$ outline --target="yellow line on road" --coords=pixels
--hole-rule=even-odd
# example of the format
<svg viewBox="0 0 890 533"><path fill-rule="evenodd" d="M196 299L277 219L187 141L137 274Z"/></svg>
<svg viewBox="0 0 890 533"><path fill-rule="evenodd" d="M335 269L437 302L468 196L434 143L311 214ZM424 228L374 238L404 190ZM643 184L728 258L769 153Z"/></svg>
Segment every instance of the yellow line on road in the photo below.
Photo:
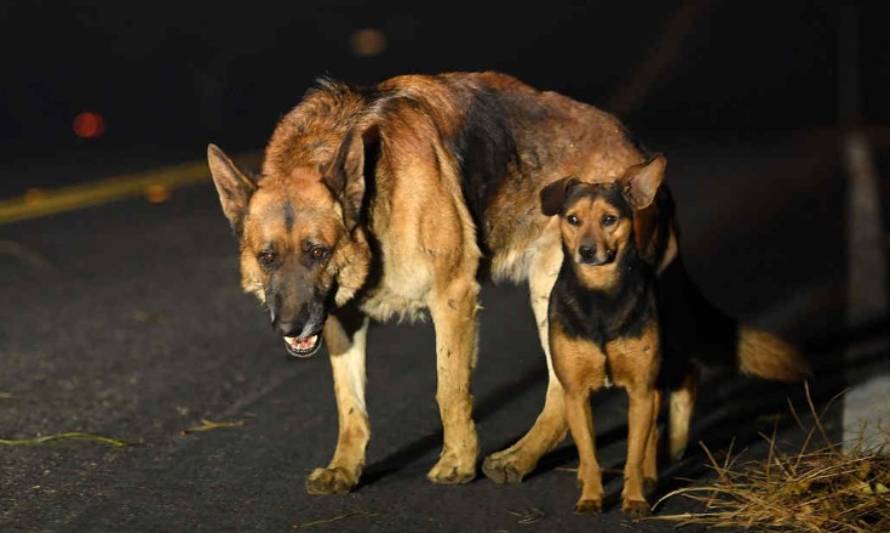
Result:
<svg viewBox="0 0 890 533"><path fill-rule="evenodd" d="M144 172L121 175L90 182L49 190L33 189L18 197L0 201L0 225L104 204L129 198L143 196L161 200L173 189L206 182L210 176L206 161L197 161ZM259 154L254 152L235 159L255 164L259 159Z"/></svg>

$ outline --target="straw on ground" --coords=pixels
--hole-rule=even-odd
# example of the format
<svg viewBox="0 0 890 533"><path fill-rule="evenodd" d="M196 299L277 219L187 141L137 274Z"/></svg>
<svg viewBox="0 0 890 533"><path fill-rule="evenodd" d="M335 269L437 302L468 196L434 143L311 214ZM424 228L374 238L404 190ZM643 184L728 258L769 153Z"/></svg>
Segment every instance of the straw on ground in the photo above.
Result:
<svg viewBox="0 0 890 533"><path fill-rule="evenodd" d="M78 440L89 441L114 447L121 448L136 445L137 443L90 433L76 432L66 432L29 438L5 439L0 439L0 445L15 446L38 446L64 440Z"/></svg>
<svg viewBox="0 0 890 533"><path fill-rule="evenodd" d="M731 450L721 465L702 443L717 479L710 483L678 489L664 496L656 505L667 499L682 496L698 502L704 506L704 512L654 516L649 519L672 521L682 524L698 524L719 527L752 528L762 531L864 532L890 530L890 456L885 452L890 446L865 448L862 438L846 452L838 444L830 441L814 407L807 388L807 397L814 419L814 426L807 431L792 407L792 414L807 434L803 444L794 454L784 454L777 445L775 433L765 438L769 444L768 457L762 461L752 461L737 465L738 457L732 457ZM824 441L818 448L812 449L811 442L817 434Z"/></svg>
<svg viewBox="0 0 890 533"><path fill-rule="evenodd" d="M217 422L207 419L201 419L200 425L188 428L183 430L181 434L186 435L198 432L205 432L219 429L241 427L244 425L244 420L230 421L223 421Z"/></svg>

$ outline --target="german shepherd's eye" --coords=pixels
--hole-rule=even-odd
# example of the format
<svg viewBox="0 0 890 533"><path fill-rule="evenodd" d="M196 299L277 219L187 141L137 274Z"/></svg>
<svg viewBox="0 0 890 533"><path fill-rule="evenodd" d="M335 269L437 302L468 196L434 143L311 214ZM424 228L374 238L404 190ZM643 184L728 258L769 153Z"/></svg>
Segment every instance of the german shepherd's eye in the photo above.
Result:
<svg viewBox="0 0 890 533"><path fill-rule="evenodd" d="M580 225L580 220L576 215L572 214L566 217L567 220L569 224L576 226Z"/></svg>
<svg viewBox="0 0 890 533"><path fill-rule="evenodd" d="M265 267L270 267L276 262L277 256L275 252L270 250L264 250L259 253L257 257L260 264Z"/></svg>
<svg viewBox="0 0 890 533"><path fill-rule="evenodd" d="M604 227L608 227L614 225L617 221L617 217L613 215L609 214L607 214L602 217L601 222Z"/></svg>
<svg viewBox="0 0 890 533"><path fill-rule="evenodd" d="M313 246L309 251L309 256L316 260L320 260L326 257L329 252L327 248L323 246Z"/></svg>

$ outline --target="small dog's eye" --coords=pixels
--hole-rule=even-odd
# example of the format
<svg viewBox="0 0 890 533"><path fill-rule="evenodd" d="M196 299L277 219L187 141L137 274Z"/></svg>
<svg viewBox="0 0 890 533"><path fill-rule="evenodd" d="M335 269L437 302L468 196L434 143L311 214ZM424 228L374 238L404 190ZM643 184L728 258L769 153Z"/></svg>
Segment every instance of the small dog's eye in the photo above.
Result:
<svg viewBox="0 0 890 533"><path fill-rule="evenodd" d="M328 251L325 247L321 246L316 246L310 249L310 256L314 259L321 259L327 256Z"/></svg>
<svg viewBox="0 0 890 533"><path fill-rule="evenodd" d="M618 218L613 215L607 214L602 217L602 221L601 221L603 226L611 226L616 223L617 219Z"/></svg>
<svg viewBox="0 0 890 533"><path fill-rule="evenodd" d="M258 256L258 260L262 265L267 267L271 265L276 261L277 257L274 251L262 251Z"/></svg>
<svg viewBox="0 0 890 533"><path fill-rule="evenodd" d="M569 224L574 225L576 226L580 224L580 220L579 219L576 215L572 214L567 216L567 220Z"/></svg>

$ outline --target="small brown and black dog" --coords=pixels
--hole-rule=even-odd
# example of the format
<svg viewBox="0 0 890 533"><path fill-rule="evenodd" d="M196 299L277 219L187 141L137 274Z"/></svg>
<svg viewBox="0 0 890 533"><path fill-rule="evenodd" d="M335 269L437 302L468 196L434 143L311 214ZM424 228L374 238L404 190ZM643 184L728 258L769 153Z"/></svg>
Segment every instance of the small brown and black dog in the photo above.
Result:
<svg viewBox="0 0 890 533"><path fill-rule="evenodd" d="M640 164L632 166L616 179L588 182L570 176L546 186L540 193L542 213L558 217L564 259L551 294L548 312L550 346L555 372L564 389L567 421L579 454L578 479L582 490L575 511L600 512L603 496L601 472L595 456L595 437L589 397L593 391L612 384L625 388L629 397L627 454L622 495L622 510L637 517L650 511L644 493L654 487L657 476L658 431L656 426L663 388L670 392L668 451L676 460L686 448L698 377L692 358L714 360L722 355L741 370L774 379L791 380L806 372L806 365L793 348L780 339L762 331L741 326L733 336L734 321L717 311L703 298L679 266L679 257L670 262L670 250L676 238L673 203L667 188L662 185L667 160L659 154ZM719 343L734 342L738 345L721 347Z"/></svg>
<svg viewBox="0 0 890 533"><path fill-rule="evenodd" d="M644 495L644 481L654 484L656 473L656 419L659 408L658 374L661 361L660 334L655 287L655 268L642 259L635 241L634 214L651 206L663 177L665 161L659 154L645 164L633 166L620 180L603 183L585 183L571 177L551 184L541 192L542 210L546 216L559 215L564 260L551 295L549 310L550 346L556 373L564 388L567 420L579 454L578 478L581 486L581 496L575 507L578 512L601 511L603 495L601 474L595 455L595 437L589 397L591 393L611 382L626 389L629 397L627 460L625 466L622 510L635 515L644 514L649 508ZM691 413L691 405L684 412Z"/></svg>

